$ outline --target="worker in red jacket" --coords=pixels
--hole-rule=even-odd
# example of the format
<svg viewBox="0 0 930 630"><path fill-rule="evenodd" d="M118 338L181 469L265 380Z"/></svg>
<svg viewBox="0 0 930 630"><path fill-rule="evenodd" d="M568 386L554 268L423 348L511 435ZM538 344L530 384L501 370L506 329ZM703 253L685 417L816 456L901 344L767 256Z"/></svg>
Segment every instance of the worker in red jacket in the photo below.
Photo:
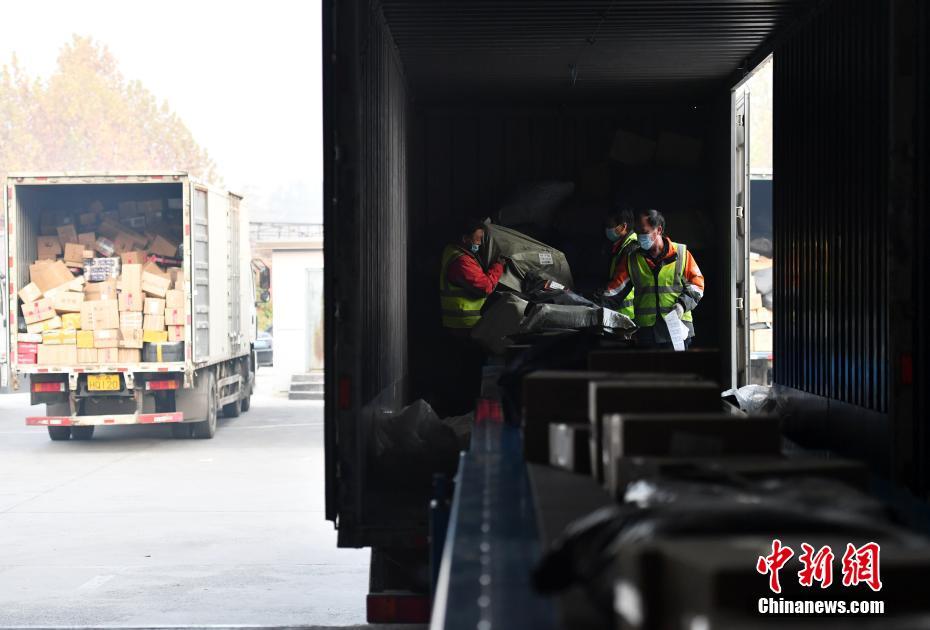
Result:
<svg viewBox="0 0 930 630"><path fill-rule="evenodd" d="M503 261L497 260L486 270L477 257L485 237L487 225L479 221L469 221L464 224L457 242L447 245L443 251L440 275L440 303L443 327L464 333L474 327L480 320L482 308L487 298L494 290L504 270Z"/></svg>

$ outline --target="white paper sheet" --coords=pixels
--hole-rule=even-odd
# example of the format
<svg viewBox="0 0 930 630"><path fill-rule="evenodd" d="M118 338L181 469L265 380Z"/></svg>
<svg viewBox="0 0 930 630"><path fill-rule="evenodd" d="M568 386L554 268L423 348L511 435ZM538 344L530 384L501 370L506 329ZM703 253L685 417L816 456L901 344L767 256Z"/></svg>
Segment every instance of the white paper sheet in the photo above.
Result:
<svg viewBox="0 0 930 630"><path fill-rule="evenodd" d="M663 316L670 334L670 338L675 351L684 351L685 347L684 343L688 336L689 331L687 327L681 320L677 314L677 311L673 310Z"/></svg>

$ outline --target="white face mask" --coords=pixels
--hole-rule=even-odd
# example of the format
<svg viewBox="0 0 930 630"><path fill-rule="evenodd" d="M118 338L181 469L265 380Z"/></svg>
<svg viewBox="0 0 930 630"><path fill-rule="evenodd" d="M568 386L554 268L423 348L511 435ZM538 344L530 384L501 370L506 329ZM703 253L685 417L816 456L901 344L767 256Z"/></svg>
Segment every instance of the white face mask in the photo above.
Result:
<svg viewBox="0 0 930 630"><path fill-rule="evenodd" d="M637 238L640 246L643 250L650 250L654 246L655 240L648 234L639 234Z"/></svg>
<svg viewBox="0 0 930 630"><path fill-rule="evenodd" d="M614 242L620 240L621 236L616 232L616 228L606 228L605 231L606 236L609 241Z"/></svg>

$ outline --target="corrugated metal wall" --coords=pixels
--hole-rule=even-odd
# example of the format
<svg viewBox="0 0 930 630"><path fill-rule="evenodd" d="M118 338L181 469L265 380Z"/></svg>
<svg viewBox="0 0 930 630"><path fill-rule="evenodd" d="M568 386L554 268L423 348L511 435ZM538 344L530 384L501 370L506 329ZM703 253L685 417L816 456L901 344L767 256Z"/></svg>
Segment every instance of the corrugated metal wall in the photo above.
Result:
<svg viewBox="0 0 930 630"><path fill-rule="evenodd" d="M885 249L886 229L888 121L888 12L886 3L873 0L847 0L833 3L776 49L774 96L774 212L776 301L775 306L776 383L808 393L882 413L888 411L888 310Z"/></svg>

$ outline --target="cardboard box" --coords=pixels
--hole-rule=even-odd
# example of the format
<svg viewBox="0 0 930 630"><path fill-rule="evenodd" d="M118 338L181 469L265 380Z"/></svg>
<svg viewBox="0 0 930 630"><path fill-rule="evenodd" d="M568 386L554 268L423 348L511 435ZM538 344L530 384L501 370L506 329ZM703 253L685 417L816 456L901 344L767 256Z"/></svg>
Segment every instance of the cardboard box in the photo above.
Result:
<svg viewBox="0 0 930 630"><path fill-rule="evenodd" d="M123 251L120 255L125 267L125 266L130 264L141 265L145 263L147 255L145 251L137 250L124 252Z"/></svg>
<svg viewBox="0 0 930 630"><path fill-rule="evenodd" d="M170 274L166 271L161 268L161 266L154 262L150 261L144 264L142 270L143 274L147 273L166 278L170 280Z"/></svg>
<svg viewBox="0 0 930 630"><path fill-rule="evenodd" d="M165 331L165 319L164 315L156 315L146 314L144 317L143 330L148 331Z"/></svg>
<svg viewBox="0 0 930 630"><path fill-rule="evenodd" d="M92 305L93 331L100 330L119 329L119 314L117 301L113 300L92 301ZM83 327L83 319L82 321L82 329Z"/></svg>
<svg viewBox="0 0 930 630"><path fill-rule="evenodd" d="M164 315L166 304L166 300L158 298L145 297L143 312L147 315Z"/></svg>
<svg viewBox="0 0 930 630"><path fill-rule="evenodd" d="M50 319L55 316L54 308L52 302L47 298L41 298L33 302L26 302L22 304L22 311L24 319L27 324L32 324Z"/></svg>
<svg viewBox="0 0 930 630"><path fill-rule="evenodd" d="M19 342L17 345L17 363L24 365L33 365L37 363L38 351L39 343L33 343Z"/></svg>
<svg viewBox="0 0 930 630"><path fill-rule="evenodd" d="M119 362L119 349L114 347L115 348L102 348L98 349L98 363L103 364L114 364Z"/></svg>
<svg viewBox="0 0 930 630"><path fill-rule="evenodd" d="M120 291L118 299L120 312L130 312L141 313L144 306L144 295L141 291L141 288L133 291L128 291L124 290Z"/></svg>
<svg viewBox="0 0 930 630"><path fill-rule="evenodd" d="M56 312L61 313L80 313L82 305L84 301L84 294L80 292L64 291L54 293L53 302L53 307Z"/></svg>
<svg viewBox="0 0 930 630"><path fill-rule="evenodd" d="M183 268L179 267L172 267L168 269L168 273L172 283L172 288L179 290L183 290L183 286L179 287L179 282L183 284Z"/></svg>
<svg viewBox="0 0 930 630"><path fill-rule="evenodd" d="M124 253L130 252L135 250L136 240L131 236L121 231L113 240L115 251L116 253L121 255Z"/></svg>
<svg viewBox="0 0 930 630"><path fill-rule="evenodd" d="M134 290L141 291L143 270L142 265L135 263L131 263L123 265L119 282L120 288L124 290Z"/></svg>
<svg viewBox="0 0 930 630"><path fill-rule="evenodd" d="M762 295L755 290L754 285L750 293L750 310L754 310L763 308Z"/></svg>
<svg viewBox="0 0 930 630"><path fill-rule="evenodd" d="M77 362L81 364L93 364L98 362L98 350L95 348L86 348L78 347L77 352Z"/></svg>
<svg viewBox="0 0 930 630"><path fill-rule="evenodd" d="M173 309L166 309L164 313L165 321L166 325L176 326L183 325L187 323L185 310L183 308L179 309L175 308Z"/></svg>
<svg viewBox="0 0 930 630"><path fill-rule="evenodd" d="M88 212L79 214L79 226L92 226L96 224L98 216L96 212Z"/></svg>
<svg viewBox="0 0 930 630"><path fill-rule="evenodd" d="M49 365L54 364L57 360L57 352L58 346L40 344L38 347L37 360L37 364L42 365Z"/></svg>
<svg viewBox="0 0 930 630"><path fill-rule="evenodd" d="M143 271L142 278L142 290L147 294L156 297L164 298L171 285L170 278Z"/></svg>
<svg viewBox="0 0 930 630"><path fill-rule="evenodd" d="M57 226L57 230L59 242L62 247L69 243L78 243L78 235L74 225L68 223L68 225Z"/></svg>
<svg viewBox="0 0 930 630"><path fill-rule="evenodd" d="M72 329L67 330L63 329L59 331L59 337L61 345L71 345L76 346L76 336L77 338L76 330Z"/></svg>
<svg viewBox="0 0 930 630"><path fill-rule="evenodd" d="M99 349L102 348L117 348L119 340L119 332L118 327L111 329L102 329L94 331L94 347Z"/></svg>
<svg viewBox="0 0 930 630"><path fill-rule="evenodd" d="M42 292L35 283L31 282L20 290L18 295L23 302L34 302L42 297Z"/></svg>
<svg viewBox="0 0 930 630"><path fill-rule="evenodd" d="M84 277L87 282L100 282L112 279L116 279L120 277L121 261L120 257L97 257L84 261L83 266Z"/></svg>
<svg viewBox="0 0 930 630"><path fill-rule="evenodd" d="M178 245L177 243L168 239L158 234L153 241L149 244L148 249L151 253L159 256L170 257L174 257L177 255Z"/></svg>
<svg viewBox="0 0 930 630"><path fill-rule="evenodd" d="M171 342L178 341L184 341L185 339L186 326L182 325L167 325L167 341Z"/></svg>
<svg viewBox="0 0 930 630"><path fill-rule="evenodd" d="M124 328L120 328L119 348L136 349L142 349L144 341L144 333L141 327L132 329Z"/></svg>
<svg viewBox="0 0 930 630"><path fill-rule="evenodd" d="M120 363L141 363L141 349L136 349L120 348L118 351L118 359Z"/></svg>
<svg viewBox="0 0 930 630"><path fill-rule="evenodd" d="M146 343L162 343L167 342L167 331L144 330L143 335L143 341Z"/></svg>
<svg viewBox="0 0 930 630"><path fill-rule="evenodd" d="M66 313L61 315L62 325L62 329L69 330L81 330L81 316L80 312L75 312L73 313Z"/></svg>
<svg viewBox="0 0 930 630"><path fill-rule="evenodd" d="M770 309L763 308L752 310L749 318L751 323L755 323L759 322L764 323L773 323L773 313Z"/></svg>
<svg viewBox="0 0 930 630"><path fill-rule="evenodd" d="M27 325L27 332L31 334L37 334L49 330L61 329L62 323L62 319L57 315L50 319Z"/></svg>
<svg viewBox="0 0 930 630"><path fill-rule="evenodd" d="M94 348L94 330L80 330L76 332L76 344L78 348L85 349Z"/></svg>
<svg viewBox="0 0 930 630"><path fill-rule="evenodd" d="M50 345L40 344L38 350L38 359L37 363L41 365L72 365L77 363L77 350L76 346L70 345Z"/></svg>
<svg viewBox="0 0 930 630"><path fill-rule="evenodd" d="M114 301L118 300L117 281L112 279L101 282L97 282L87 283L84 288L85 300L90 301L112 300Z"/></svg>
<svg viewBox="0 0 930 630"><path fill-rule="evenodd" d="M185 309L185 293L176 289L172 289L166 292L165 305L166 309Z"/></svg>
<svg viewBox="0 0 930 630"><path fill-rule="evenodd" d="M75 280L75 276L68 268L63 261L39 261L30 266L30 278L33 283L36 284L43 293L48 290L59 287Z"/></svg>
<svg viewBox="0 0 930 630"><path fill-rule="evenodd" d="M142 330L143 328L144 316L142 312L136 312L120 311L120 329L135 329Z"/></svg>
<svg viewBox="0 0 930 630"><path fill-rule="evenodd" d="M42 343L42 333L36 333L34 334L30 333L17 333L16 339L20 342L27 343L32 343L37 344Z"/></svg>
<svg viewBox="0 0 930 630"><path fill-rule="evenodd" d="M95 244L95 250L105 257L112 257L116 252L116 248L113 241L103 236L99 236Z"/></svg>
<svg viewBox="0 0 930 630"><path fill-rule="evenodd" d="M118 203L118 210L120 218L126 218L138 215L140 212L137 201L124 201Z"/></svg>
<svg viewBox="0 0 930 630"><path fill-rule="evenodd" d="M774 347L773 338L773 329L758 329L751 331L752 337L752 343L751 350L755 352L772 352Z"/></svg>
<svg viewBox="0 0 930 630"><path fill-rule="evenodd" d="M62 254L62 249L61 244L57 236L53 237L49 236L39 236L37 239L37 259L42 260L53 260Z"/></svg>
<svg viewBox="0 0 930 630"><path fill-rule="evenodd" d="M95 253L95 252L92 247L91 249L85 249L82 256L84 260L89 259L94 257Z"/></svg>
<svg viewBox="0 0 930 630"><path fill-rule="evenodd" d="M42 344L47 345L61 345L62 339L61 330L55 330L42 333Z"/></svg>
<svg viewBox="0 0 930 630"><path fill-rule="evenodd" d="M64 247L64 260L68 263L73 263L77 265L83 265L83 255L85 248L83 244L79 243L66 243Z"/></svg>

